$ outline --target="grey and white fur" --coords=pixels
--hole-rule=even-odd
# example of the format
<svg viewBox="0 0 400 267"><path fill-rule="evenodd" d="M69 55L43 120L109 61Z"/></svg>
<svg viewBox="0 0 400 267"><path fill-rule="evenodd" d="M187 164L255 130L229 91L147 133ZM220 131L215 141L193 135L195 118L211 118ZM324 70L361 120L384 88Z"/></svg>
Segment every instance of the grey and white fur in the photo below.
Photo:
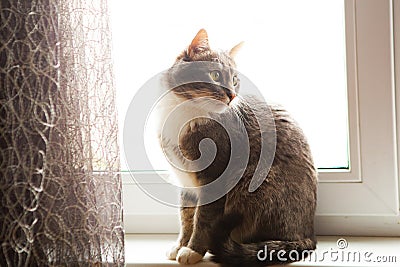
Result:
<svg viewBox="0 0 400 267"><path fill-rule="evenodd" d="M199 186L207 184L217 179L225 170L229 162L232 142L236 145L241 145L241 138L248 138L250 153L245 171L232 169L232 176L238 170L243 173L238 183L226 195L211 203L204 205L196 205L208 192L183 190L181 197L182 207L180 211L181 228L179 237L176 243L167 254L168 258L183 264L193 264L201 260L207 251L213 254L212 260L224 266L262 266L288 263L294 260L283 261L272 251L296 251L300 257L295 260L302 260L302 252L315 250L316 244L314 229L314 217L316 206L316 197L317 175L308 143L301 129L284 108L278 105L268 105L255 97L238 95L240 84L235 70L236 66L233 58L241 45L236 46L229 51L215 51L210 48L206 31L201 29L190 44L177 58L172 68L167 73L165 79L167 85L172 84L179 72L180 63L201 61L218 62L231 70L223 73L211 73L215 70L207 70L206 75L212 75L213 83L189 83L171 89L173 93L160 102L160 123L166 114L176 106L185 101L202 97L210 97L221 102L220 106L200 105L184 112L200 116L212 113L229 123L232 114L238 115L246 129L246 134L238 132L232 141L223 127L211 119L201 118L184 125L184 117L176 116L174 123L169 129L163 129L164 133L159 140L168 157L184 157L193 161L200 157L199 142L205 138L211 138L217 146L217 153L213 163L203 170L196 172L187 172L173 167L176 176L184 186ZM253 192L249 192L248 188L259 160L261 151L261 140L260 125L256 118L262 118L268 111L272 113L276 139L276 149L272 164L266 174L260 187ZM268 247L264 261L258 258L256 254Z"/></svg>

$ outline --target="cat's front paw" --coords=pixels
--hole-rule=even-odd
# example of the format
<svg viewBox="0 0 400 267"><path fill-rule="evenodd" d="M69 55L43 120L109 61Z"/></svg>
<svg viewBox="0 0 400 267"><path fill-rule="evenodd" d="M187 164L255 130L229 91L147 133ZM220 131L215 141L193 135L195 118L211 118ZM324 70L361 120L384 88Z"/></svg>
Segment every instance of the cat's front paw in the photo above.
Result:
<svg viewBox="0 0 400 267"><path fill-rule="evenodd" d="M180 248L182 247L177 244L174 244L166 253L167 258L170 260L176 260L177 255Z"/></svg>
<svg viewBox="0 0 400 267"><path fill-rule="evenodd" d="M193 264L198 262L203 259L203 255L200 254L187 247L184 247L180 248L176 257L176 259L179 263L184 264Z"/></svg>

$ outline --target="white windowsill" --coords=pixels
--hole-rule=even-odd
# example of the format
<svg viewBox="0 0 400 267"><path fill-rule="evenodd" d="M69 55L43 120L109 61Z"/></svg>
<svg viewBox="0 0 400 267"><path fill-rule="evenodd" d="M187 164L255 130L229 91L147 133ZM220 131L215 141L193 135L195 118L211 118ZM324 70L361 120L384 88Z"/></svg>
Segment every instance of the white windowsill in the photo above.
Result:
<svg viewBox="0 0 400 267"><path fill-rule="evenodd" d="M344 237L348 243L348 247L340 250L337 246L337 240L343 237L329 236L319 236L316 254L317 260L311 257L311 262L307 260L303 262L291 264L288 266L300 266L304 267L309 266L333 266L400 266L400 237ZM165 259L165 252L176 239L176 235L172 234L156 234L152 235L146 234L126 234L125 239L126 267L141 266L145 267L164 266L180 266L177 262ZM220 265L208 261L209 254L205 258L202 262L191 266L215 267ZM376 262L377 256L392 256L392 262L380 263ZM365 253L372 253L370 257L371 261L369 262L362 260ZM353 261L353 254L361 255L361 262ZM350 255L350 260L347 260L347 255ZM334 260L337 256L338 260ZM322 260L323 255L325 259Z"/></svg>

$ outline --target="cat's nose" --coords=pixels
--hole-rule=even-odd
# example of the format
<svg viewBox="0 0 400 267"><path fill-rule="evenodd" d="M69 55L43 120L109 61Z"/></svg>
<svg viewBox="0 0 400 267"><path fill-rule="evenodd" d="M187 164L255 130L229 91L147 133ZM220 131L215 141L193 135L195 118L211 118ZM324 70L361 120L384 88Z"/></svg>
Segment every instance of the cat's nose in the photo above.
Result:
<svg viewBox="0 0 400 267"><path fill-rule="evenodd" d="M228 90L230 89L226 90L226 93L230 101L231 102L236 96L236 92L232 90Z"/></svg>

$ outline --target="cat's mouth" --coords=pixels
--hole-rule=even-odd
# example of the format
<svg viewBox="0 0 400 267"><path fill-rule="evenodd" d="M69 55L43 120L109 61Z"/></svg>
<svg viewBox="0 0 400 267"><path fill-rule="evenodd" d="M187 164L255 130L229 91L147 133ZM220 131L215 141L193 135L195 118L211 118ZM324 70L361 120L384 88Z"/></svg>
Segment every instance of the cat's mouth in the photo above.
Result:
<svg viewBox="0 0 400 267"><path fill-rule="evenodd" d="M240 101L240 97L239 97L235 94L232 98L228 97L226 99L214 102L213 107L210 106L210 110L215 113L222 113L226 111L227 109L236 107Z"/></svg>
<svg viewBox="0 0 400 267"><path fill-rule="evenodd" d="M228 104L230 104L236 97L237 96L235 91L229 89L225 89L225 92L229 100Z"/></svg>
<svg viewBox="0 0 400 267"><path fill-rule="evenodd" d="M239 97L237 97L236 93L235 95L231 100L230 98L230 102L228 104L229 106L233 106L237 105L237 104L239 101Z"/></svg>

